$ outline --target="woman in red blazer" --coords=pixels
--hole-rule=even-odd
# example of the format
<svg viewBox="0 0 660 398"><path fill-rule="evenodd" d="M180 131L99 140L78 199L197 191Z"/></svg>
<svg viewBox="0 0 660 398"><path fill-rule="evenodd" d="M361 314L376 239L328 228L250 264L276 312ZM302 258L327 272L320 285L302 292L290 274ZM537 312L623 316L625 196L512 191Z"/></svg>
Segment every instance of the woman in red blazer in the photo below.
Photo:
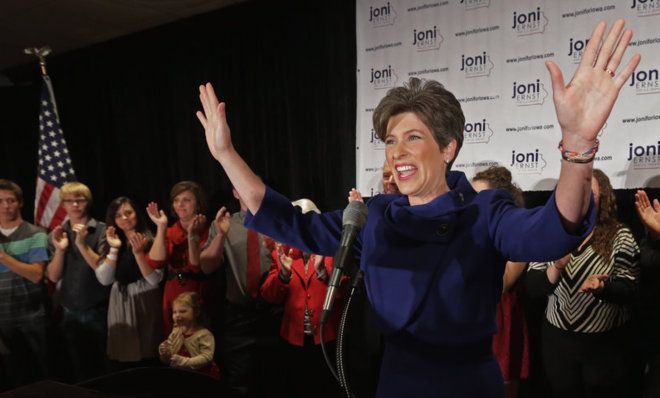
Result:
<svg viewBox="0 0 660 398"><path fill-rule="evenodd" d="M333 378L324 361L320 344L320 330L319 325L321 312L327 289L328 280L331 274L333 261L331 257L325 257L315 254L306 254L297 249L277 243L272 253L273 262L268 275L261 287L260 292L264 300L271 303L283 305L283 316L280 332L281 337L285 340L283 357L285 364L286 386L291 389L288 395L295 397L309 396L312 391L314 396L335 397L341 394L337 383ZM323 337L329 352L333 358L337 327L342 306L339 296L323 330ZM319 211L311 201L304 199L293 203L302 208L303 213L309 211Z"/></svg>

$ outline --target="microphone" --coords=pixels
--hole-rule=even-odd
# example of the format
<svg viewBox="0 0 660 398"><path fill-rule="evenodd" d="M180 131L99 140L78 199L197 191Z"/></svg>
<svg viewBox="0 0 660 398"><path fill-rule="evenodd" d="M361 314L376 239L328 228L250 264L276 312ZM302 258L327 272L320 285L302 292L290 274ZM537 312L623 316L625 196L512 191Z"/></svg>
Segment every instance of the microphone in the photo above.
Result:
<svg viewBox="0 0 660 398"><path fill-rule="evenodd" d="M345 274L352 260L352 246L359 231L366 222L368 211L367 206L363 203L359 201L353 201L348 204L343 213L342 222L343 228L339 246L333 260L333 270L329 280L328 287L320 319L320 324L325 324L329 315L331 309L343 274Z"/></svg>

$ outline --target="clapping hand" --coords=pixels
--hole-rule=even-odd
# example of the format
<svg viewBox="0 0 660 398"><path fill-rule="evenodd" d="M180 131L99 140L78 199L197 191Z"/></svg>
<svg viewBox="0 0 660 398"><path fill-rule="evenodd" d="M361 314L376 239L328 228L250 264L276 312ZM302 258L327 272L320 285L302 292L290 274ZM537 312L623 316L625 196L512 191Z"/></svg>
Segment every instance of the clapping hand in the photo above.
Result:
<svg viewBox="0 0 660 398"><path fill-rule="evenodd" d="M635 195L635 206L640 219L647 229L649 236L653 239L660 239L660 203L658 199L654 199L652 205L645 191L639 189Z"/></svg>
<svg viewBox="0 0 660 398"><path fill-rule="evenodd" d="M188 237L191 238L198 238L203 230L206 226L206 215L198 214L194 216L192 220L189 224L187 229Z"/></svg>
<svg viewBox="0 0 660 398"><path fill-rule="evenodd" d="M597 293L601 292L604 287L604 282L610 277L605 274L595 274L589 276L584 282L580 288L578 292L585 293Z"/></svg>
<svg viewBox="0 0 660 398"><path fill-rule="evenodd" d="M287 275L291 273L291 269L293 261L293 249L289 248L288 252L284 253L282 244L278 242L276 246L278 256L282 269L286 271Z"/></svg>
<svg viewBox="0 0 660 398"><path fill-rule="evenodd" d="M120 248L122 244L122 243L118 236L117 237L116 228L113 226L109 226L106 230L106 240L109 246L113 248Z"/></svg>
<svg viewBox="0 0 660 398"><path fill-rule="evenodd" d="M227 234L230 228L230 222L231 216L227 210L226 207L222 207L217 213L214 221L217 231L223 235Z"/></svg>
<svg viewBox="0 0 660 398"><path fill-rule="evenodd" d="M147 243L146 237L141 233L136 233L131 234L128 238L129 244L131 248L134 255L135 256L144 252L145 247Z"/></svg>
<svg viewBox="0 0 660 398"><path fill-rule="evenodd" d="M160 228L166 228L168 223L168 219L163 210L159 210L158 204L154 202L150 202L147 207L147 213L149 217L156 226Z"/></svg>
<svg viewBox="0 0 660 398"><path fill-rule="evenodd" d="M65 251L69 244L69 240L67 234L63 229L61 225L58 225L53 231L51 240L55 248L60 251Z"/></svg>
<svg viewBox="0 0 660 398"><path fill-rule="evenodd" d="M75 234L75 242L76 246L80 247L86 245L85 239L88 234L88 230L86 225L84 224L75 224L72 226L72 230Z"/></svg>

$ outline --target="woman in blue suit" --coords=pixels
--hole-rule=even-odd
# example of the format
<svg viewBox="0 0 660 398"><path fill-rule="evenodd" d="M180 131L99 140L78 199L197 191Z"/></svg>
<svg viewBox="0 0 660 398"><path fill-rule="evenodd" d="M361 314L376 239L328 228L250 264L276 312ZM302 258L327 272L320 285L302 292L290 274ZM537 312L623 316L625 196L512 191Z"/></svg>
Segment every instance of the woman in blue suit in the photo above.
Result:
<svg viewBox="0 0 660 398"><path fill-rule="evenodd" d="M501 291L503 268L507 259L522 261L542 261L560 258L579 244L592 228L594 215L590 191L593 159L598 147L597 136L608 116L621 88L641 59L636 54L617 76L616 72L632 34L619 19L604 40L606 24L602 22L596 26L574 77L566 86L559 67L551 61L546 63L552 82L555 107L562 134L562 166L556 190L545 206L529 210L517 208L507 193L497 190L487 190L477 194L463 174L448 171L461 146L464 117L457 99L437 82L411 79L406 86L390 90L374 111L374 129L386 146L386 160L402 195L378 195L369 202L369 218L355 244L370 301L385 339L385 349L377 397L502 397L503 389L499 368L491 352L495 307ZM247 226L281 241L309 252L332 256L339 243L342 225L341 212L303 214L292 207L289 200L264 185L233 148L223 102L219 102L211 85L200 86L200 98L203 108L197 115L204 128L209 149L224 169L251 212L246 221Z"/></svg>

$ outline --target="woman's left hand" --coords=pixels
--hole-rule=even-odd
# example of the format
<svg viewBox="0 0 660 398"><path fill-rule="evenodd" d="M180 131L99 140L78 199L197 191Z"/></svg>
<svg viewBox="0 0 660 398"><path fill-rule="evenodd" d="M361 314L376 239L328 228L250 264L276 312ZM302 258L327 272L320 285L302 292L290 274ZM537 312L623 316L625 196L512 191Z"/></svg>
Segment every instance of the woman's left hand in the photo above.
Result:
<svg viewBox="0 0 660 398"><path fill-rule="evenodd" d="M602 291L604 287L604 282L610 277L605 274L595 274L589 276L583 283L578 292L585 293L598 293Z"/></svg>
<svg viewBox="0 0 660 398"><path fill-rule="evenodd" d="M561 70L553 61L547 61L546 65L551 77L554 102L558 121L561 127L564 146L568 149L578 151L586 151L592 147L599 133L610 114L621 88L631 75L641 60L640 54L635 54L621 72L615 75L632 36L632 30L623 30L624 21L620 18L613 25L604 42L601 43L607 25L603 20L596 26L587 45L579 65L571 81L566 86Z"/></svg>
<svg viewBox="0 0 660 398"><path fill-rule="evenodd" d="M131 247L133 254L136 255L143 253L147 243L147 239L143 234L139 233L135 233L128 236L129 243Z"/></svg>

